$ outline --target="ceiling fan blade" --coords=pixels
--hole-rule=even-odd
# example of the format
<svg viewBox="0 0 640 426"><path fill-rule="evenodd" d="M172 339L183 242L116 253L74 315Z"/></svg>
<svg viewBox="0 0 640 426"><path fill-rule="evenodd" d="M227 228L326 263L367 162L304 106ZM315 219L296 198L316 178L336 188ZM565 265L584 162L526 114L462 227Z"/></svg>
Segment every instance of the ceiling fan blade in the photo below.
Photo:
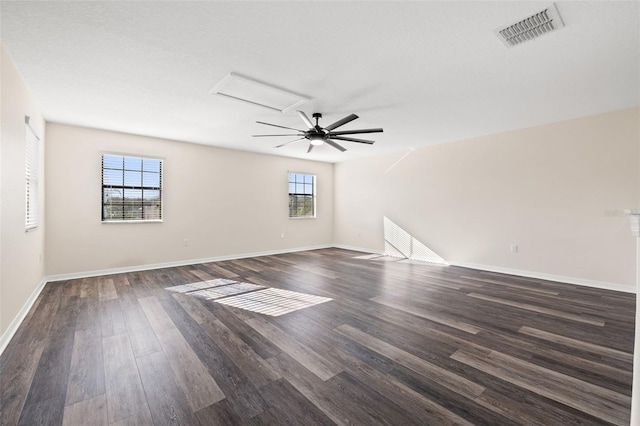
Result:
<svg viewBox="0 0 640 426"><path fill-rule="evenodd" d="M314 128L315 126L312 122L304 112L300 110L297 110L297 112L301 118L305 123L308 127L310 129Z"/></svg>
<svg viewBox="0 0 640 426"><path fill-rule="evenodd" d="M286 142L275 147L275 148L279 148L290 144L293 143L306 139L304 138L301 138L294 140L287 142Z"/></svg>
<svg viewBox="0 0 640 426"><path fill-rule="evenodd" d="M267 135L251 135L254 137L264 137L281 136L300 136L303 134L269 134Z"/></svg>
<svg viewBox="0 0 640 426"><path fill-rule="evenodd" d="M360 117L354 114L350 114L349 116L345 117L342 119L335 122L324 128L325 130L330 131L341 126L350 122Z"/></svg>
<svg viewBox="0 0 640 426"><path fill-rule="evenodd" d="M255 122L261 124L281 128L303 132L303 130L301 130L284 126L274 124L258 121Z"/></svg>
<svg viewBox="0 0 640 426"><path fill-rule="evenodd" d="M338 140L354 142L367 144L371 144L370 145L375 143L375 141L367 140L356 138L345 137L339 136L334 136L331 138Z"/></svg>
<svg viewBox="0 0 640 426"><path fill-rule="evenodd" d="M330 140L331 139L326 139L325 142L335 148L341 151L342 152L346 151L346 148L343 147L334 141Z"/></svg>
<svg viewBox="0 0 640 426"><path fill-rule="evenodd" d="M374 128L370 129L350 130L344 131L330 132L328 137L331 137L339 135L358 134L363 133L376 133L383 132L383 128Z"/></svg>
<svg viewBox="0 0 640 426"><path fill-rule="evenodd" d="M310 153L313 149L315 145L311 144L310 143L307 151L307 153Z"/></svg>

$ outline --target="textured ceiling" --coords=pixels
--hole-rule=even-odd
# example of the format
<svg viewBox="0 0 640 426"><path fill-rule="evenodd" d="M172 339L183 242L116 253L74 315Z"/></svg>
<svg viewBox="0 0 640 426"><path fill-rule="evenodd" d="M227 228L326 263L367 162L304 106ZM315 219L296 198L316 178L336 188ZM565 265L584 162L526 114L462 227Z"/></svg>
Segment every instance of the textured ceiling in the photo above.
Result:
<svg viewBox="0 0 640 426"><path fill-rule="evenodd" d="M271 2L44 2L2 1L1 6L1 39L42 109L46 120L237 149L331 162L337 162L632 107L640 105L640 15L638 2L556 2L567 27L512 49L506 49L491 31L536 12L549 3L531 2ZM306 141L276 149L272 148L290 138L251 138L256 133L279 133L277 129L254 123L258 120L303 129L304 125L294 111L283 114L208 93L211 88L231 71L311 97L311 101L301 107L306 113L323 112L325 126L352 112L362 117L340 129L384 127L384 134L376 134L374 147L346 142L345 154L325 145L306 155Z"/></svg>

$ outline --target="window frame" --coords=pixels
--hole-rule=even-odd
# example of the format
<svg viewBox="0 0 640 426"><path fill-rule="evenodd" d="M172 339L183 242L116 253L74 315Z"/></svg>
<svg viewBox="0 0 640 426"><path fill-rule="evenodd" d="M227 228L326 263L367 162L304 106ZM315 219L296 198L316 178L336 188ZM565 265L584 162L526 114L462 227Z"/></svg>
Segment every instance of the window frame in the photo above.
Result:
<svg viewBox="0 0 640 426"><path fill-rule="evenodd" d="M287 175L287 183L289 203L288 211L288 215L289 219L297 220L302 219L317 219L317 175L312 173L304 172L289 171ZM292 208L291 207L291 196L303 196L310 195L306 193L290 192L289 191L290 186L293 182L294 185L299 182L297 180L291 181L291 175L295 175L310 176L312 179L312 190L311 195L313 206L313 215L295 216L291 215ZM305 184L304 181L299 183Z"/></svg>
<svg viewBox="0 0 640 426"><path fill-rule="evenodd" d="M34 124L29 116L25 116L25 232L29 232L37 229L40 225L40 142L40 138Z"/></svg>
<svg viewBox="0 0 640 426"><path fill-rule="evenodd" d="M147 223L162 223L164 219L164 158L146 155L135 154L116 152L102 152L100 155L100 164L101 202L100 206L101 214L101 224L124 224ZM144 219L105 219L105 189L121 189L124 195L124 190L155 190L159 191L160 204L159 206L160 218ZM159 162L159 187L145 187L141 178L141 186L131 185L125 185L124 176L122 185L105 185L104 178L104 160L105 156L114 156L123 157L123 164L122 169L113 169L109 168L109 170L114 170L123 171L123 176L126 170L124 163L126 158L141 160L153 160ZM123 208L123 217L124 215L124 208L125 198L123 194L122 198ZM144 171L142 166L139 171L143 176Z"/></svg>

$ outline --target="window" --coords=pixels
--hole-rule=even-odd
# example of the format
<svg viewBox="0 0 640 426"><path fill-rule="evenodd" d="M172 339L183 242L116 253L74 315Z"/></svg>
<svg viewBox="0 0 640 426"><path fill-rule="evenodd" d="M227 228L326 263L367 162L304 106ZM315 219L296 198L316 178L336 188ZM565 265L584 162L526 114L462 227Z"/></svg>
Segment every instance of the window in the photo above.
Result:
<svg viewBox="0 0 640 426"><path fill-rule="evenodd" d="M102 222L131 221L160 221L162 217L162 160L155 159L102 154Z"/></svg>
<svg viewBox="0 0 640 426"><path fill-rule="evenodd" d="M289 218L316 218L316 192L315 185L316 177L313 175L298 173L289 173L288 177L289 195Z"/></svg>
<svg viewBox="0 0 640 426"><path fill-rule="evenodd" d="M31 122L30 117L25 116L26 129L25 162L25 230L28 231L37 228L39 224L39 138Z"/></svg>

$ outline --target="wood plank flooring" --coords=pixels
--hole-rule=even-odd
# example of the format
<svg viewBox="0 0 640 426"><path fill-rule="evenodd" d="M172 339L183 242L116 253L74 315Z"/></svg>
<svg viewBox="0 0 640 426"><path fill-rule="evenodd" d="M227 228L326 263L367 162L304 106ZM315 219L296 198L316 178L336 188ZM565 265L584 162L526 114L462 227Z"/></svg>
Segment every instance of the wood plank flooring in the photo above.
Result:
<svg viewBox="0 0 640 426"><path fill-rule="evenodd" d="M48 283L0 359L0 425L103 425L330 424L450 425L629 425L635 295L459 268L397 261L339 249L320 250ZM324 297L333 300L279 316L268 316L165 288L219 278Z"/></svg>

